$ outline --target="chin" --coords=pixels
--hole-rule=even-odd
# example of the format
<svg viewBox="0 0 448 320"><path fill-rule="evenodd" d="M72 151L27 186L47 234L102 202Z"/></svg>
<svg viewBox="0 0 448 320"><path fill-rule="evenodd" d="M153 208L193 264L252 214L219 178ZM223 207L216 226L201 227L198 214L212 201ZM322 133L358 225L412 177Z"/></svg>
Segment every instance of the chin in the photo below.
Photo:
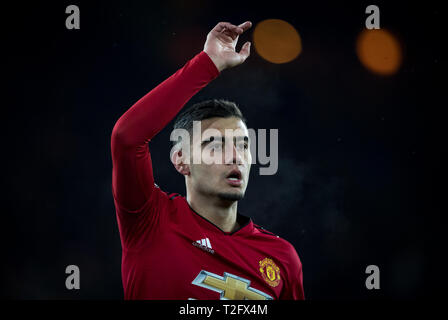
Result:
<svg viewBox="0 0 448 320"><path fill-rule="evenodd" d="M220 192L222 193L218 193L218 197L222 200L234 201L238 201L244 198L244 192Z"/></svg>

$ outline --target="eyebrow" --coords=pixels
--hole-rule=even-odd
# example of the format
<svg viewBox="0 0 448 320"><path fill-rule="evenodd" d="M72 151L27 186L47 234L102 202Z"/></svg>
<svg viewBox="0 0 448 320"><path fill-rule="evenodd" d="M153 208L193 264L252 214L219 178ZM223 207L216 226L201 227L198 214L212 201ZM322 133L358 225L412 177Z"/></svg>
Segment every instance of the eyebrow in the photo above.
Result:
<svg viewBox="0 0 448 320"><path fill-rule="evenodd" d="M201 147L202 147L216 140L223 142L225 141L225 137L221 136L217 137L218 136L210 136L201 142ZM234 137L234 139L239 141L243 140L247 142L249 141L249 137L247 136L236 136L238 137Z"/></svg>

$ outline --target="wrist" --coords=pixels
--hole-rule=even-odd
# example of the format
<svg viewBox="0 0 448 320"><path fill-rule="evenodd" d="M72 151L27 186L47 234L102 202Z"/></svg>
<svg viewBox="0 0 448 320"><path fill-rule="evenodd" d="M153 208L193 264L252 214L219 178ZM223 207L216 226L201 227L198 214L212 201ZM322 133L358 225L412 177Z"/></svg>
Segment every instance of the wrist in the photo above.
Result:
<svg viewBox="0 0 448 320"><path fill-rule="evenodd" d="M212 61L218 70L220 72L224 70L225 68L224 64L220 61L221 60L215 57L215 56L204 50L204 51L209 57Z"/></svg>

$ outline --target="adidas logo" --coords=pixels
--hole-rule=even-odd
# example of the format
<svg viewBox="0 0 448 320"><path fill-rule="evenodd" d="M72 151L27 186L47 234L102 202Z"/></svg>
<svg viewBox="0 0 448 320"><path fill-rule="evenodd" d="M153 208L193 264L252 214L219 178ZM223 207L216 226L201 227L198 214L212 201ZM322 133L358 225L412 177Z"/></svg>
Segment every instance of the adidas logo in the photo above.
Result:
<svg viewBox="0 0 448 320"><path fill-rule="evenodd" d="M209 238L202 238L204 239L196 240L198 241L191 243L195 246L201 248L201 249L210 253L214 254L215 251L212 248Z"/></svg>

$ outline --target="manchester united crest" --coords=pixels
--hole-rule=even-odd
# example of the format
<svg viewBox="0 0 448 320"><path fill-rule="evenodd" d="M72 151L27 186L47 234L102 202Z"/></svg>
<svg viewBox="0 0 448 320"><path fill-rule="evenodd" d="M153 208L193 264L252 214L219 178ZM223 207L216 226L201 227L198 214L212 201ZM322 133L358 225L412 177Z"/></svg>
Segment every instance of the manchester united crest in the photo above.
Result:
<svg viewBox="0 0 448 320"><path fill-rule="evenodd" d="M280 276L280 270L278 266L274 263L272 259L268 258L266 258L260 261L259 262L259 269L261 273L263 278L270 286L275 287L279 284L281 279Z"/></svg>

